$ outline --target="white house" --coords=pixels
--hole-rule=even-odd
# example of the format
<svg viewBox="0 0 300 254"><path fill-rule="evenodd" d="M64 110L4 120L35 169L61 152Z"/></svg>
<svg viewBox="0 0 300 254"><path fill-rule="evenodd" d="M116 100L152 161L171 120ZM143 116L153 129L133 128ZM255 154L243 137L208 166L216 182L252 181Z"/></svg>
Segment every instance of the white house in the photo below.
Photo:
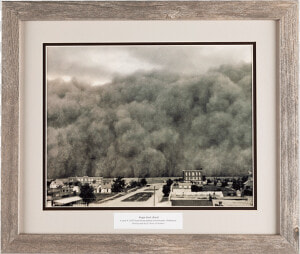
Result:
<svg viewBox="0 0 300 254"><path fill-rule="evenodd" d="M64 186L64 182L62 180L58 179L55 180L50 183L50 188L54 189L60 187Z"/></svg>
<svg viewBox="0 0 300 254"><path fill-rule="evenodd" d="M73 188L73 192L76 192L76 194L80 193L80 187L78 186L74 186Z"/></svg>

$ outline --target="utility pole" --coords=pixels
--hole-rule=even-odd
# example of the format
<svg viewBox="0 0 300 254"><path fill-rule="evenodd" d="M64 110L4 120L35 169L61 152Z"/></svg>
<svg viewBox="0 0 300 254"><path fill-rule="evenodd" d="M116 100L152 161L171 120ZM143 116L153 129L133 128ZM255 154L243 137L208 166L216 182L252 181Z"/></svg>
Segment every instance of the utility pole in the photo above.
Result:
<svg viewBox="0 0 300 254"><path fill-rule="evenodd" d="M154 187L154 208L155 206L155 192L156 188L155 190L155 184Z"/></svg>

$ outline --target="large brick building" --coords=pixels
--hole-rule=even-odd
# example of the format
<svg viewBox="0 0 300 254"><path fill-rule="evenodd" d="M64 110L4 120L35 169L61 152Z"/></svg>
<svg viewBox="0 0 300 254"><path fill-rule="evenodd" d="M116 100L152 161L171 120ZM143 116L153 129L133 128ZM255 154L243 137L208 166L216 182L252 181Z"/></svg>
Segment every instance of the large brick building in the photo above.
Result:
<svg viewBox="0 0 300 254"><path fill-rule="evenodd" d="M202 182L202 174L200 170L183 170L183 178L184 182L193 182L201 184Z"/></svg>

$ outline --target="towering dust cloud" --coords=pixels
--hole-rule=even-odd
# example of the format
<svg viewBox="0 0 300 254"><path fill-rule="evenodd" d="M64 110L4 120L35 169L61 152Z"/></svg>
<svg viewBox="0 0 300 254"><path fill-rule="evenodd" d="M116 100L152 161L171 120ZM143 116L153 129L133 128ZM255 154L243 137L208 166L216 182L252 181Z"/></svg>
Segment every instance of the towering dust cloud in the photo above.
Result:
<svg viewBox="0 0 300 254"><path fill-rule="evenodd" d="M134 177L155 177L182 176L182 170L203 169L207 176L241 176L252 170L252 63L245 61L216 61L216 65L204 60L208 58L203 52L204 62L193 62L193 57L189 55L191 64L189 70L189 59L177 57L169 57L156 51L151 55L147 54L141 49L135 51L130 48L125 50L127 58L114 52L108 53L117 56L105 58L102 52L96 59L81 63L76 57L65 57L58 66L53 59L56 54L48 54L47 106L47 178L60 178L73 176ZM124 61L122 65L110 63L104 64L109 60L113 61L118 57ZM88 65L97 60L102 61L100 65L92 65L90 77ZM180 72L181 58L185 65ZM82 64L82 70L78 67ZM102 84L99 80L104 80Z"/></svg>

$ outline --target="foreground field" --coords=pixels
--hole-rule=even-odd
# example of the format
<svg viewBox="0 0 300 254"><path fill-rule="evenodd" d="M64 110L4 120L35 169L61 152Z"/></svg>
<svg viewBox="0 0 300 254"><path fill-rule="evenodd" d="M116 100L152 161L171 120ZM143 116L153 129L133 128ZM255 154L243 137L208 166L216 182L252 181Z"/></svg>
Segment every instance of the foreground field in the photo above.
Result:
<svg viewBox="0 0 300 254"><path fill-rule="evenodd" d="M95 202L88 205L91 207L162 207L160 206L166 207L170 207L171 203L167 200L163 202L161 202L163 195L162 191L163 183L156 183L154 184L150 184L147 186L137 189L136 190L118 197L110 199L106 201L104 200L100 203Z"/></svg>

